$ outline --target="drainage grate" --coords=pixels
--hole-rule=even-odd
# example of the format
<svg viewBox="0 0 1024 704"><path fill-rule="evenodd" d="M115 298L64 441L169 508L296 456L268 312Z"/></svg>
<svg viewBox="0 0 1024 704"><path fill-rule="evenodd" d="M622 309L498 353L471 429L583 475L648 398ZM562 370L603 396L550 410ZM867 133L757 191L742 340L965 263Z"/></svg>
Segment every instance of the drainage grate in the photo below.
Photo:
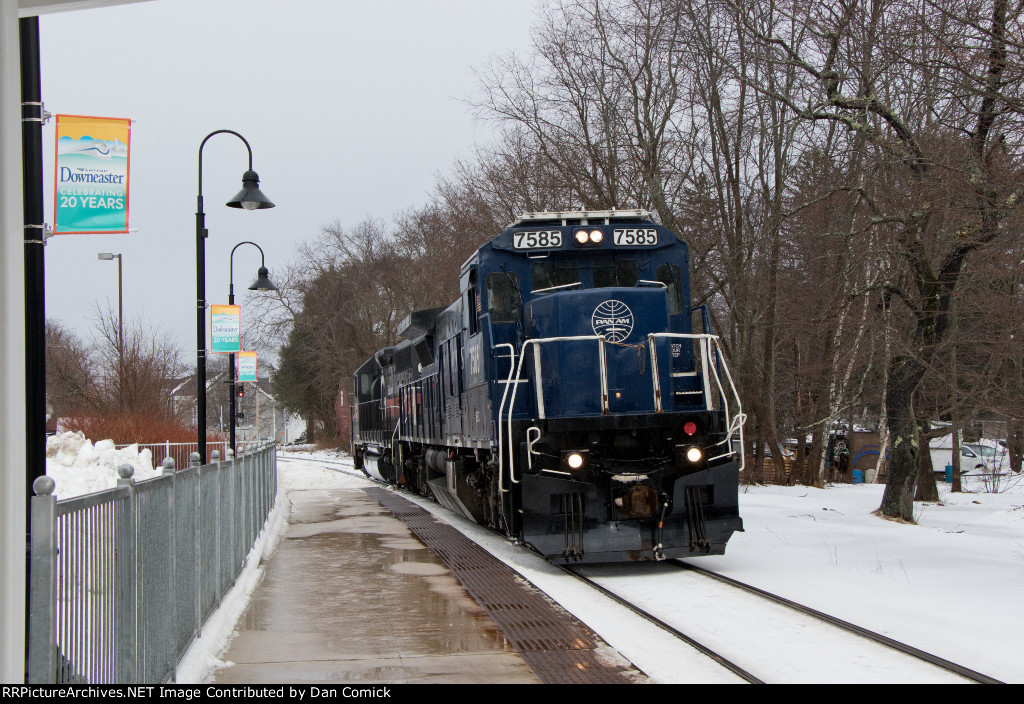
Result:
<svg viewBox="0 0 1024 704"><path fill-rule="evenodd" d="M386 489L374 487L363 489L367 494L401 519L439 558L487 613L545 684L630 684L629 667L601 662L596 650L601 644L593 633L571 616L552 604L534 589L524 584L516 573L449 525L439 522L427 511Z"/></svg>

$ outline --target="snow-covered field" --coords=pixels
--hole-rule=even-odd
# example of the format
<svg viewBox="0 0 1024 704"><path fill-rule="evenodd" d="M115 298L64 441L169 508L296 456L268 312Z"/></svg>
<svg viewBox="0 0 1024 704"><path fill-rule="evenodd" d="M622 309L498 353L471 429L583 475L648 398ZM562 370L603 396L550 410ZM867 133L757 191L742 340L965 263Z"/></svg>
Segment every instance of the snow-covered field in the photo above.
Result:
<svg viewBox="0 0 1024 704"><path fill-rule="evenodd" d="M880 505L882 485L838 485L821 490L804 487L750 487L740 495L745 532L734 535L724 556L702 558L698 564L908 643L1007 682L1024 683L1024 482L1019 475L1005 479L1002 493L983 493L968 479L967 492L955 495L940 483L941 504L917 505L918 525L883 520L872 514ZM455 524L553 597L658 682L715 681L716 674L689 667L684 679L677 659L651 634L535 555L432 504L422 504L441 519ZM178 674L178 682L199 682L222 663L218 659L261 576L257 568L249 566L184 660ZM317 465L316 459L339 459L335 453L287 453L310 461L279 463L280 490L366 486L370 482ZM657 599L669 604L686 600L686 593L641 565L618 567L613 576L617 584L636 590L658 583ZM284 500L275 511L248 565L259 565L259 556L270 554L286 528ZM99 463L93 471L79 464L51 462L49 472L97 472L96 485L113 481L112 469ZM100 463L112 464L100 442L90 450Z"/></svg>

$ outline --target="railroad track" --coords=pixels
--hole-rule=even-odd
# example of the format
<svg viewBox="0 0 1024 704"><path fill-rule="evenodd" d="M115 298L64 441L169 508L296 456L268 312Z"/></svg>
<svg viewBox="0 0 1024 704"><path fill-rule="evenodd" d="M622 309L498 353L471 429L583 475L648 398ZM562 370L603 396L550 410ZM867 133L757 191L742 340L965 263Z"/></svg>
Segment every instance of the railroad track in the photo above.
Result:
<svg viewBox="0 0 1024 704"><path fill-rule="evenodd" d="M882 645L972 682L991 684L1001 684L999 680L954 662L790 600L692 564L677 560L671 560L664 563L742 591L875 643ZM562 566L563 570L620 604L632 612L684 642L745 681L751 683L764 683L759 677L702 642L631 602L628 597L613 592L572 567ZM353 468L350 463L334 460L291 457L279 455L278 460L316 463L338 472L367 479L365 474Z"/></svg>
<svg viewBox="0 0 1024 704"><path fill-rule="evenodd" d="M642 618L673 635L735 674L748 683L757 684L765 683L757 677L706 645L646 611L619 595L567 566L560 566L564 571L587 584Z"/></svg>
<svg viewBox="0 0 1024 704"><path fill-rule="evenodd" d="M876 643L881 644L977 683L990 684L1004 684L1004 682L989 676L886 636L771 593L695 565L676 560L669 561L684 570L691 571L724 584L731 586L827 623Z"/></svg>
<svg viewBox="0 0 1024 704"><path fill-rule="evenodd" d="M872 642L896 650L905 655L972 682L994 684L1003 683L997 679L885 636L752 586L681 561L669 561L665 563L750 594L758 598L799 613ZM749 683L764 683L761 679L751 671L754 667L740 665L713 648L632 602L628 595L614 592L581 573L578 568L562 566L562 569L591 586L639 616L679 638ZM752 625L751 630L756 630L756 626ZM756 619L750 619L753 625Z"/></svg>

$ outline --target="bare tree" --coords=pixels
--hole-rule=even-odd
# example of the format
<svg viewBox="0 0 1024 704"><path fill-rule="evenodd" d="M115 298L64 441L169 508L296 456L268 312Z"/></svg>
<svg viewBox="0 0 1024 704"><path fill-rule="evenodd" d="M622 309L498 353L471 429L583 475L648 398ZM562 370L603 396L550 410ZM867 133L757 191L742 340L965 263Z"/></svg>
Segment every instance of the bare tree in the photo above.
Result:
<svg viewBox="0 0 1024 704"><path fill-rule="evenodd" d="M48 426L52 429L57 418L81 412L90 405L90 400L96 395L94 363L87 346L78 336L57 321L46 320L46 364L47 402L50 419Z"/></svg>
<svg viewBox="0 0 1024 704"><path fill-rule="evenodd" d="M869 141L878 157L898 176L898 187L879 212L898 223L891 245L889 278L878 284L893 299L902 303L910 321L890 361L886 404L892 436L892 460L881 510L884 515L910 520L918 462L917 428L913 411L913 395L948 330L951 300L968 255L997 237L1008 210L1018 207L1020 199L1017 157L1022 135L1020 127L1021 66L1007 51L1007 37L1019 34L1021 7L1010 7L1006 0L899 2L846 0L836 6L790 2L786 25L806 27L812 40L803 47L795 46L774 28L747 24L758 44L782 63L798 67L802 75L803 94L787 102L801 119L815 123L835 123ZM750 3L735 4L744 11Z"/></svg>

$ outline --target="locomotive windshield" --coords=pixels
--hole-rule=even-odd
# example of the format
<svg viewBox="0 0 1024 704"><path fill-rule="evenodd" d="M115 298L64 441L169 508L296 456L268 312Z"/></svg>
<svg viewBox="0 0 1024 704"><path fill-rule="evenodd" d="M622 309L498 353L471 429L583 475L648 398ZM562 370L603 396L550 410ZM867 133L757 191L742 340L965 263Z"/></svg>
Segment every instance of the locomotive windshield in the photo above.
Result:
<svg viewBox="0 0 1024 704"><path fill-rule="evenodd" d="M531 267L531 273L532 283L531 290L535 292L542 290L569 286L580 282L578 270L576 262L560 262L549 260L534 263Z"/></svg>
<svg viewBox="0 0 1024 704"><path fill-rule="evenodd" d="M639 266L635 259L602 256L596 258L591 262L565 262L552 259L536 262L531 265L531 292L537 292L565 288L578 284L585 288L634 287L640 279ZM589 277L581 278L581 269L585 272L589 272ZM678 273L675 277L675 282L681 281ZM676 296L678 299L678 282L676 288ZM670 279L671 275L665 274ZM669 281L663 281L668 285Z"/></svg>
<svg viewBox="0 0 1024 704"><path fill-rule="evenodd" d="M593 280L595 288L616 287L634 287L639 279L639 272L637 262L632 259L614 259L610 257L603 257L595 261L593 268Z"/></svg>

